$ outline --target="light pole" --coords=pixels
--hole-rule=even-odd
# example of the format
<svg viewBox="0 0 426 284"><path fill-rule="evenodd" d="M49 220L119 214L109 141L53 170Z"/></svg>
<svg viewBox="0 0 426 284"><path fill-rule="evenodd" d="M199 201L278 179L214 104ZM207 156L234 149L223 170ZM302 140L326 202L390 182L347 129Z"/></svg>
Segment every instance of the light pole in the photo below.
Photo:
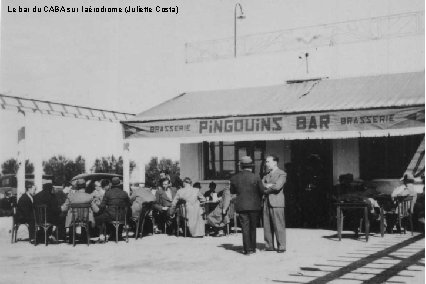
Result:
<svg viewBox="0 0 426 284"><path fill-rule="evenodd" d="M235 7L234 8L234 58L236 58L237 54L237 19L245 19L244 13L243 12L242 7L240 3L236 3ZM237 7L239 7L240 13L240 14L237 18Z"/></svg>

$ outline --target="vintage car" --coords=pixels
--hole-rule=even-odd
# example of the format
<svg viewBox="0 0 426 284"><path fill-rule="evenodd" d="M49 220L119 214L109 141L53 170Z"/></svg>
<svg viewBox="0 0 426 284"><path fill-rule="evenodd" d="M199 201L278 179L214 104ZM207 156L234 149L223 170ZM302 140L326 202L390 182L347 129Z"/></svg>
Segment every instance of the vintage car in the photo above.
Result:
<svg viewBox="0 0 426 284"><path fill-rule="evenodd" d="M17 179L16 174L5 174L7 175L2 175L0 178L0 195L6 195L4 194L11 191L12 195L16 196L17 194ZM51 175L43 175L42 178L42 184L48 183L52 183L53 181L53 176ZM26 181L34 182L34 174L28 174L24 177ZM40 190L42 189L37 189Z"/></svg>
<svg viewBox="0 0 426 284"><path fill-rule="evenodd" d="M100 181L106 179L110 181L111 181L113 177L118 177L120 178L122 184L123 178L121 175L116 174L104 173L92 173L88 174L80 174L72 178L70 182L74 188L76 187L76 183L78 179L84 179L86 182L86 188L87 188L86 192L91 193L95 188L95 183L96 181Z"/></svg>

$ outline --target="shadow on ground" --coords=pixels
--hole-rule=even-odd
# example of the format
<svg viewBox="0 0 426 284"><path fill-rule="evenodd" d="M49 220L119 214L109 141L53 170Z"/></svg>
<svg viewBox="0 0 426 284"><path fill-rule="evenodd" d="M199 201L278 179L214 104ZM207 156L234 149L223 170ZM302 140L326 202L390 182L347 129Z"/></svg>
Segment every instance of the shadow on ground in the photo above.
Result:
<svg viewBox="0 0 426 284"><path fill-rule="evenodd" d="M225 243L218 246L219 247L226 249L224 250L229 250L234 251L238 253L243 254L243 246L241 245L237 245L237 246L233 244L229 244ZM256 248L260 250L264 250L265 248L265 244L263 243L256 243Z"/></svg>
<svg viewBox="0 0 426 284"><path fill-rule="evenodd" d="M280 283L313 283L317 284L328 283L336 279L345 280L354 280L361 281L357 279L345 277L346 274L371 274L371 278L362 282L362 283L366 284L383 283L392 277L396 275L402 276L400 272L413 265L424 266L424 265L420 260L425 257L425 251L424 249L408 257L404 258L397 257L393 255L396 251L408 246L424 238L424 234L421 234L389 247L372 254L366 256L362 258L344 265L315 264L316 267L301 267L300 269L307 272L312 271L323 271L328 273L319 277L312 275L308 275L304 273L290 275L293 276L303 276L304 278L309 277L314 278L310 281L300 281L302 282L294 281L272 280L273 282ZM399 262L389 267L384 269L380 272L376 273L354 272L356 270L382 258L390 258L399 260ZM331 268L335 268L339 266L339 269L330 272ZM406 283L410 283L409 278ZM322 269L323 266L326 269ZM411 277L407 275L406 277Z"/></svg>
<svg viewBox="0 0 426 284"><path fill-rule="evenodd" d="M354 233L342 233L341 236L342 240L344 238L350 238L356 240L364 241L365 243L365 233L359 233L358 236ZM337 234L333 234L331 235L321 237L332 241L339 241L338 235ZM370 233L368 238L373 237L377 235L374 233Z"/></svg>

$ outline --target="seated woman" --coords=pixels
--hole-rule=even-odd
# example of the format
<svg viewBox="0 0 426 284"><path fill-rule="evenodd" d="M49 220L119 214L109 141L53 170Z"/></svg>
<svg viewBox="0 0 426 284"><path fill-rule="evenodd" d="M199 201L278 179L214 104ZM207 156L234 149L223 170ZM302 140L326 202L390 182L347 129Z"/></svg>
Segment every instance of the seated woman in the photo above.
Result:
<svg viewBox="0 0 426 284"><path fill-rule="evenodd" d="M65 202L61 207L61 210L68 213L65 220L65 227L70 227L72 220L72 213L69 209L72 204L90 204L91 208L89 212L89 219L91 223L93 229L95 225L95 220L92 212L98 212L99 208L96 204L91 194L85 192L86 188L86 184L83 179L79 179L76 185L77 191L73 193L69 193L69 194Z"/></svg>
<svg viewBox="0 0 426 284"><path fill-rule="evenodd" d="M179 201L185 201L185 207L187 214L187 222L190 233L192 237L203 237L205 232L205 222L202 216L203 212L200 205L200 201L205 201L204 197L199 191L199 189L192 187L192 182L190 178L186 177L183 181L183 185L184 187L177 192L175 197L172 202L170 209L170 214L174 214L176 212L176 208Z"/></svg>
<svg viewBox="0 0 426 284"><path fill-rule="evenodd" d="M227 214L231 199L230 188L226 188L217 195L221 195L219 203L207 216L207 224L213 228L214 232L214 236L220 236L224 235L223 232L223 228L230 222L228 214Z"/></svg>

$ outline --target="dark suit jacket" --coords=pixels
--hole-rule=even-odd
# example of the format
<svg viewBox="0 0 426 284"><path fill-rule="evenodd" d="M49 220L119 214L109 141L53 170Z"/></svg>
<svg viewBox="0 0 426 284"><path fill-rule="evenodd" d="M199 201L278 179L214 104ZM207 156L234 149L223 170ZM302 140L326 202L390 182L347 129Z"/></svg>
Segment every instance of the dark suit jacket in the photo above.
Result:
<svg viewBox="0 0 426 284"><path fill-rule="evenodd" d="M104 208L108 206L119 206L130 207L130 200L128 195L125 191L118 187L112 187L110 190L106 191L106 192L99 207ZM112 216L116 215L115 214L115 211L110 207L106 208L106 212Z"/></svg>
<svg viewBox="0 0 426 284"><path fill-rule="evenodd" d="M60 206L57 199L55 195L51 193L49 189L45 189L36 194L33 198L34 202L34 206L39 205L46 204L47 206L47 221L55 224L59 222L59 216L61 212Z"/></svg>
<svg viewBox="0 0 426 284"><path fill-rule="evenodd" d="M173 199L175 198L177 191L177 189L173 187L171 187L172 196L171 200L167 195L166 192L163 188L159 188L156 193L156 201L154 205L154 208L160 211L162 210L162 207L171 207Z"/></svg>
<svg viewBox="0 0 426 284"><path fill-rule="evenodd" d="M246 170L242 170L242 171L233 176L230 181L230 189L231 193L237 195L235 202L235 210L238 212L245 211L260 210L262 203L263 185L259 177L253 173Z"/></svg>
<svg viewBox="0 0 426 284"><path fill-rule="evenodd" d="M27 222L34 219L33 206L33 202L27 194L25 192L20 198L17 205L17 209L16 216L18 221L23 222Z"/></svg>

